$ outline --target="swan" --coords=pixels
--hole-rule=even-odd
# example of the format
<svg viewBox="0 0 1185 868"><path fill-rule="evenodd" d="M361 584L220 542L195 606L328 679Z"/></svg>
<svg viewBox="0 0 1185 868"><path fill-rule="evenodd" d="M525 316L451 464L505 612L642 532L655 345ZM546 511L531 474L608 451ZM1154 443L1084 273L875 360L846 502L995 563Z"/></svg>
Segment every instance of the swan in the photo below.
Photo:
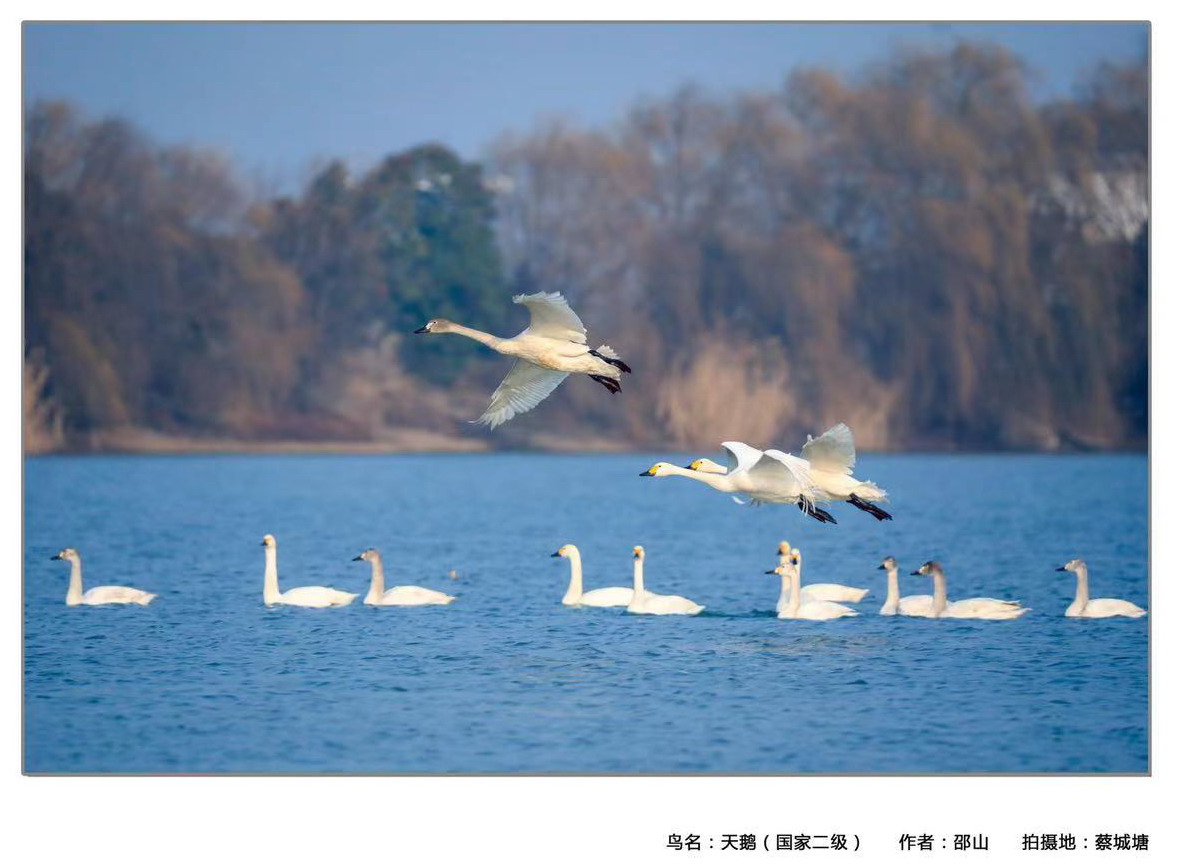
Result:
<svg viewBox="0 0 1185 868"><path fill-rule="evenodd" d="M870 589L862 589L835 583L814 583L800 587L802 595L817 600L840 602L860 602L868 593ZM787 541L783 541L778 545L779 564L791 563L801 582L802 566L802 559L800 550L791 547ZM779 605L780 610L782 602L780 598Z"/></svg>
<svg viewBox="0 0 1185 868"><path fill-rule="evenodd" d="M928 561L910 575L932 576L934 584L934 591L931 608L924 616L931 618L950 618L1000 620L1017 619L1031 609L1021 607L1018 601L1006 601L990 598L972 598L948 603L945 573L938 561Z"/></svg>
<svg viewBox="0 0 1185 868"><path fill-rule="evenodd" d="M728 441L721 444L728 456L729 465L724 474L676 466L666 462L660 462L638 475L656 477L681 476L702 482L719 491L746 496L751 504L769 503L797 505L803 512L821 522L835 523L834 518L814 504L823 494L811 483L808 462L773 450L762 451L738 441Z"/></svg>
<svg viewBox="0 0 1185 868"><path fill-rule="evenodd" d="M626 611L632 614L671 615L696 615L703 611L705 607L681 596L673 595L658 595L645 590L643 580L643 564L645 556L644 550L640 545L633 548L634 564L634 586L632 596Z"/></svg>
<svg viewBox="0 0 1185 868"><path fill-rule="evenodd" d="M888 496L886 492L870 481L859 481L851 475L856 460L853 435L846 424L839 423L817 438L808 437L798 458L774 449L764 452L780 460L804 461L808 463L811 484L820 492L818 500L847 502L872 515L879 521L892 519L891 515L872 502L886 500ZM708 458L700 458L688 465L688 469L725 475L729 470Z"/></svg>
<svg viewBox="0 0 1185 868"><path fill-rule="evenodd" d="M933 607L933 597L929 595L913 595L902 598L899 591L898 578L898 564L894 557L890 556L885 558L877 568L887 572L888 588L886 600L880 611L881 615L927 616Z"/></svg>
<svg viewBox="0 0 1185 868"><path fill-rule="evenodd" d="M634 589L622 586L601 588L584 592L581 555L577 547L571 544L566 544L550 556L569 559L571 574L570 583L562 601L563 605L574 606L607 607L628 606L634 595Z"/></svg>
<svg viewBox="0 0 1185 868"><path fill-rule="evenodd" d="M1065 617L1102 618L1118 616L1133 618L1144 617L1147 611L1128 601L1110 598L1102 598L1090 599L1089 595L1087 566L1082 559L1075 558L1063 565L1056 568L1056 571L1076 573L1077 579L1077 590L1074 600L1065 613Z"/></svg>
<svg viewBox="0 0 1185 868"><path fill-rule="evenodd" d="M440 318L434 318L414 333L457 334L468 337L500 353L515 357L516 361L493 395L489 406L476 422L488 424L491 429L537 406L571 373L586 374L613 393L620 392L620 375L632 371L607 344L595 350L588 347L585 327L560 293L540 293L513 296L512 302L526 306L530 312L530 325L514 338L505 339Z"/></svg>
<svg viewBox="0 0 1185 868"><path fill-rule="evenodd" d="M396 586L384 592L384 575L382 559L378 549L369 548L352 560L369 562L371 566L371 584L363 603L368 605L388 606L446 605L454 601L456 597L437 591L417 586Z"/></svg>
<svg viewBox="0 0 1185 868"><path fill-rule="evenodd" d="M65 548L49 559L54 560L64 560L70 562L71 570L66 602L67 606L84 605L132 604L147 605L158 595L133 588L122 586L98 586L91 589L84 594L82 588L82 566L80 554L72 548Z"/></svg>
<svg viewBox="0 0 1185 868"><path fill-rule="evenodd" d="M263 537L261 545L265 547L264 601L266 605L286 605L317 608L349 605L359 595L323 586L303 586L281 593L278 586L277 555L277 546L275 536L268 534Z"/></svg>
<svg viewBox="0 0 1185 868"><path fill-rule="evenodd" d="M816 599L802 595L797 567L792 562L786 562L765 573L769 575L780 575L782 586L777 617L781 619L788 619L822 621L859 615L856 610L836 602Z"/></svg>

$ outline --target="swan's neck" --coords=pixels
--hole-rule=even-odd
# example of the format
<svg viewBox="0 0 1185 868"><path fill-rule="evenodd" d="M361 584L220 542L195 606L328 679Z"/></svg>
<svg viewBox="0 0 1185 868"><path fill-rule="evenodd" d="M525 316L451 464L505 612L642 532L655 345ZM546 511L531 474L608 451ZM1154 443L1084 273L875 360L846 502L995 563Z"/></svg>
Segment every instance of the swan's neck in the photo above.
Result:
<svg viewBox="0 0 1185 868"><path fill-rule="evenodd" d="M265 553L264 603L270 605L279 601L281 597L278 585L277 554L275 548L266 548Z"/></svg>
<svg viewBox="0 0 1185 868"><path fill-rule="evenodd" d="M783 564L786 568L778 572L781 582L781 589L779 600L784 602L779 610L779 614L783 611L788 610L792 612L796 612L798 604L797 596L798 592L794 578L795 574L794 567Z"/></svg>
<svg viewBox="0 0 1185 868"><path fill-rule="evenodd" d="M790 593L788 606L790 614L797 614L800 605L801 587L801 575L797 566L792 566L789 571Z"/></svg>
<svg viewBox="0 0 1185 868"><path fill-rule="evenodd" d="M898 568L887 569L888 584L886 601L885 605L895 608L899 605L900 597L898 578Z"/></svg>
<svg viewBox="0 0 1185 868"><path fill-rule="evenodd" d="M932 608L932 613L936 615L942 612L947 606L947 588L945 574L939 569L933 568L932 573L934 588Z"/></svg>
<svg viewBox="0 0 1185 868"><path fill-rule="evenodd" d="M496 350L501 351L499 345L503 343L502 339L479 330L460 325L454 323L449 328L447 333L463 335L472 339L486 346Z"/></svg>
<svg viewBox="0 0 1185 868"><path fill-rule="evenodd" d="M571 604L579 600L583 593L583 586L582 565L581 558L578 552L572 552L568 557L570 564L570 582L567 591L564 596L563 603L567 604Z"/></svg>
<svg viewBox="0 0 1185 868"><path fill-rule="evenodd" d="M644 593L643 574L643 559L639 558L634 558L634 590L635 598Z"/></svg>
<svg viewBox="0 0 1185 868"><path fill-rule="evenodd" d="M715 473L710 473L674 466L668 469L667 474L681 476L702 482L717 490L725 492L735 492L735 486L728 476Z"/></svg>
<svg viewBox="0 0 1185 868"><path fill-rule="evenodd" d="M1089 601L1088 579L1087 568L1083 565L1074 570L1077 577L1077 585L1076 594L1070 610L1077 613L1084 611Z"/></svg>
<svg viewBox="0 0 1185 868"><path fill-rule="evenodd" d="M80 603L83 597L82 582L82 574L81 559L71 560L71 570L67 596L66 601L67 605L76 605Z"/></svg>
<svg viewBox="0 0 1185 868"><path fill-rule="evenodd" d="M373 604L378 602L382 597L384 593L385 583L384 572L381 557L377 555L371 562L371 571L372 573L369 591L364 601L366 604Z"/></svg>

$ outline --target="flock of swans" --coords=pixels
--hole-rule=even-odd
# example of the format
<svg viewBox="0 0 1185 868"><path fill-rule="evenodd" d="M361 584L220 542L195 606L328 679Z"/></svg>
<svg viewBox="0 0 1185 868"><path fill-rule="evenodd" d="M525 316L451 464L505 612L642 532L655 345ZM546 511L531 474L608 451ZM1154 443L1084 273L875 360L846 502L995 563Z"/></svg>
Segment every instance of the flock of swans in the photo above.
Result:
<svg viewBox="0 0 1185 868"><path fill-rule="evenodd" d="M879 504L887 500L887 492L872 482L855 478L855 440L848 426L840 422L816 438L809 436L797 456L775 449L760 449L738 441L723 442L726 465L701 457L684 467L661 461L639 475L650 477L684 476L730 496L739 503L792 505L823 524L836 524L835 518L819 504L847 503L881 521L893 519ZM432 319L415 333L462 335L516 360L478 421L493 428L536 407L570 374L585 374L614 394L621 392L621 376L632 371L610 346L588 347L586 329L560 293L539 293L512 297L530 311L530 325L514 338L502 338L440 318ZM909 574L932 579L933 594L900 597L897 560L889 556L877 568L887 571L887 595L879 614L936 618L1012 620L1030 611L1018 602L987 598L948 600L945 572L937 561L928 561ZM697 615L706 607L682 596L656 594L644 588L644 548L635 546L633 585L584 590L580 550L568 543L552 555L569 560L572 575L562 603L569 606L623 607L628 614ZM767 572L782 582L776 608L778 618L823 621L858 615L847 603L860 603L869 590L834 584L801 584L802 554L783 540L778 550L779 564ZM352 604L359 594L324 586L303 586L280 592L275 537L268 533L261 542L265 549L264 604L314 608L340 607ZM386 588L381 555L373 547L353 558L371 565L371 583L363 603L375 606L450 605L456 597L417 585ZM52 558L72 563L66 605L150 604L158 595L122 586L100 586L83 593L81 556L69 547ZM1089 598L1086 563L1077 558L1056 569L1077 574L1076 595L1065 616L1082 618L1141 617L1146 611L1125 600Z"/></svg>

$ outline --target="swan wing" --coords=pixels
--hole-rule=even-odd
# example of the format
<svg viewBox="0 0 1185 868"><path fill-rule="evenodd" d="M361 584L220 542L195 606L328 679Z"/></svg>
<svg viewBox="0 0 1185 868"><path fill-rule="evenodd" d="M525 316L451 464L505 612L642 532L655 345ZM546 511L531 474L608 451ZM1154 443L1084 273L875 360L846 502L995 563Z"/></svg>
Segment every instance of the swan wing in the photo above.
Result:
<svg viewBox="0 0 1185 868"><path fill-rule="evenodd" d="M452 602L456 597L435 590L417 586L398 586L388 590L381 599L383 605L446 605Z"/></svg>
<svg viewBox="0 0 1185 868"><path fill-rule="evenodd" d="M586 330L579 318L569 306L563 295L557 292L541 292L529 295L515 295L511 301L527 307L530 312L530 324L526 331L533 335L560 340L565 340L583 344L587 343Z"/></svg>
<svg viewBox="0 0 1185 868"><path fill-rule="evenodd" d="M492 429L514 417L535 407L547 397L568 376L566 372L551 370L522 359L518 359L492 396L490 405L476 422L487 424Z"/></svg>
<svg viewBox="0 0 1185 868"><path fill-rule="evenodd" d="M632 600L634 592L632 588L626 587L606 587L585 592L579 599L579 603L584 606L605 607L628 606Z"/></svg>
<svg viewBox="0 0 1185 868"><path fill-rule="evenodd" d="M146 604L157 596L134 588L122 586L96 586L87 591L83 596L83 603L89 605L120 604L137 603Z"/></svg>
<svg viewBox="0 0 1185 868"><path fill-rule="evenodd" d="M801 496L813 505L819 493L814 487L810 473L811 467L810 463L802 459L774 449L764 451L757 463L749 471L749 478L761 488L772 488L794 499Z"/></svg>
<svg viewBox="0 0 1185 868"><path fill-rule="evenodd" d="M801 452L802 458L807 460L811 466L826 471L846 475L852 473L856 460L853 434L845 423L838 423L817 438L812 438L809 434Z"/></svg>
<svg viewBox="0 0 1185 868"><path fill-rule="evenodd" d="M727 459L727 471L731 473L737 470L746 471L759 461L762 455L761 451L742 442L736 441L726 441L721 444L726 453Z"/></svg>
<svg viewBox="0 0 1185 868"><path fill-rule="evenodd" d="M302 586L285 591L281 596L282 604L315 608L348 605L358 595L324 586Z"/></svg>

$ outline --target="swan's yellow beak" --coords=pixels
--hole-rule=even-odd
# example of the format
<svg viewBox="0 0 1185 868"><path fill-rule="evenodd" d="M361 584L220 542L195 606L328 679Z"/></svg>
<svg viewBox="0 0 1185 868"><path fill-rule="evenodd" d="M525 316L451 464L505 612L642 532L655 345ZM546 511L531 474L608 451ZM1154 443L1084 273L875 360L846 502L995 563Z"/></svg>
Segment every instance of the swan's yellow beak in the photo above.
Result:
<svg viewBox="0 0 1185 868"><path fill-rule="evenodd" d="M698 471L702 464L702 459L698 459L693 461L688 465L687 464L687 469L690 469L694 471Z"/></svg>
<svg viewBox="0 0 1185 868"><path fill-rule="evenodd" d="M656 464L647 470L639 474L641 476L655 476L657 472L659 465Z"/></svg>

